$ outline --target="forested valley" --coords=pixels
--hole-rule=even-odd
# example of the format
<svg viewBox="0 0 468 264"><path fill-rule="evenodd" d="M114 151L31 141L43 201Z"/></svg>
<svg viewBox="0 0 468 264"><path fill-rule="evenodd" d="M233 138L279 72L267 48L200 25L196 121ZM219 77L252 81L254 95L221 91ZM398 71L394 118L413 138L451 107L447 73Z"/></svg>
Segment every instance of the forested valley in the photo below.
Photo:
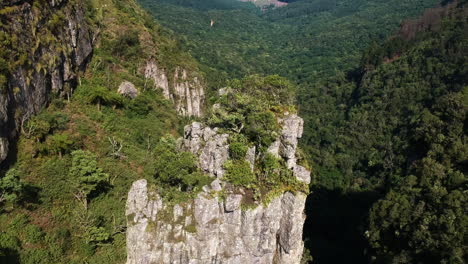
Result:
<svg viewBox="0 0 468 264"><path fill-rule="evenodd" d="M144 179L168 206L162 213L162 221L171 221L179 204L190 204L202 191L227 204L229 191L246 196L239 203L239 213L267 205L276 197L288 192L307 196L302 238L304 246L301 263L467 263L468 193L468 0L293 0L271 1L205 0L0 0L0 263L129 263L128 229L137 217L127 212L129 191L137 180ZM219 132L228 139L224 142L228 159L221 165L226 183L218 192L211 189L213 178L200 167L198 154L182 148L197 127L208 137ZM270 153L270 146L285 139L281 122L296 114L303 118L303 135L292 153L295 165L311 173L312 182L298 180L285 160ZM185 223L183 233L197 234L197 223ZM177 92L186 88L196 95L188 99ZM160 230L154 222L144 230ZM170 243L183 241L171 233ZM253 163L246 160L253 148Z"/></svg>
<svg viewBox="0 0 468 264"><path fill-rule="evenodd" d="M260 10L250 3L229 5L230 1L221 0L208 2L165 0L159 1L139 0L163 24L182 37L181 43L201 64L213 88L223 85L222 77L227 79L252 74L278 74L292 80L300 87L297 98L300 112L305 119L305 137L301 142L316 177L308 203L304 237L315 263L343 263L352 259L354 263L378 262L385 263L464 263L466 259L466 180L468 151L467 146L467 16L463 1L441 3L434 1L295 1L284 7ZM209 76L217 76L212 81Z"/></svg>

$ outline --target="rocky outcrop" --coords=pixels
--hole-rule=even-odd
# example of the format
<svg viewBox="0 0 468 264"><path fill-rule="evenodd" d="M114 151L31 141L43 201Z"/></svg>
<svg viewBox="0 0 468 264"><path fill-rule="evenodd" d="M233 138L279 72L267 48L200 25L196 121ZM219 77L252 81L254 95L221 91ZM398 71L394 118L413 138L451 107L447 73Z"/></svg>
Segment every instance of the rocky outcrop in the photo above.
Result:
<svg viewBox="0 0 468 264"><path fill-rule="evenodd" d="M266 205L258 204L252 209L246 209L241 205L249 199L247 193L227 188L223 180L224 171L223 165L229 158L228 134L219 133L218 129L204 126L200 123L196 122L186 126L184 136L180 141L181 150L192 152L199 157L199 167L215 179L210 187L206 186L193 201L173 206L166 205L158 194L150 189L146 180L135 181L129 193L126 207L127 223L127 264L178 263L202 264L207 263L225 263L294 264L300 262L303 249L302 232L305 219L304 210L306 195L300 192L293 193L289 192L280 193ZM302 135L302 119L296 115L287 115L279 121L283 126L282 133L271 149L279 158L283 158L297 179L306 183L310 183L310 172L305 168L296 164L297 139ZM254 147L247 150L246 159L253 167L258 155Z"/></svg>
<svg viewBox="0 0 468 264"><path fill-rule="evenodd" d="M297 164L296 152L298 143L298 139L302 137L303 129L303 119L295 114L286 114L285 117L280 119L279 122L281 124L282 128L281 136L268 148L268 151L274 155L282 158L286 161L287 167L293 170L295 175L297 179L305 183L310 183L310 172L306 168L302 166Z"/></svg>
<svg viewBox="0 0 468 264"><path fill-rule="evenodd" d="M276 0L240 0L238 1L247 2L251 2L256 5L260 7L265 8L270 6L279 7L285 6L289 3Z"/></svg>
<svg viewBox="0 0 468 264"><path fill-rule="evenodd" d="M21 123L40 111L47 105L53 95L70 95L77 82L78 71L83 70L92 52L92 34L90 29L87 25L81 1L70 2L49 0L36 5L29 1L15 1L13 6L9 8L10 12L2 17L3 26L2 31L9 36L14 36L19 42L9 47L0 47L23 56L25 62L14 66L10 71L5 89L0 92L0 162L4 160L8 151L8 147L16 137Z"/></svg>
<svg viewBox="0 0 468 264"><path fill-rule="evenodd" d="M206 173L219 179L223 177L224 172L223 165L229 158L228 134L218 134L218 128L213 129L204 126L200 123L194 122L190 125L185 127L183 143L180 147L182 151L189 151L199 157L199 167Z"/></svg>
<svg viewBox="0 0 468 264"><path fill-rule="evenodd" d="M302 231L305 218L303 211L305 204L306 195L301 193L294 194L287 192L277 197L266 207L260 206L250 210L245 210L241 208L242 195L231 194L223 201L206 193L201 193L193 202L182 205L177 205L172 208L165 206L158 195L149 191L146 180L141 180L134 183L128 196L126 213L128 222L127 233L127 264L150 264L154 263L181 264L185 263L196 264L214 263L225 264L253 263L264 264L272 263L295 264L300 262L303 250Z"/></svg>
<svg viewBox="0 0 468 264"><path fill-rule="evenodd" d="M199 117L202 115L202 111L205 99L205 94L204 87L200 78L196 76L191 76L192 73L188 72L187 70L177 66L176 68L170 77L172 81L169 81L168 74L165 70L158 65L154 60L150 60L145 67L145 78L153 81L154 88L163 90L162 92L166 99L170 100L174 103L178 113L184 116L192 116Z"/></svg>
<svg viewBox="0 0 468 264"><path fill-rule="evenodd" d="M126 97L133 99L137 97L138 95L138 91L133 83L126 81L125 81L120 84L118 89L118 93Z"/></svg>

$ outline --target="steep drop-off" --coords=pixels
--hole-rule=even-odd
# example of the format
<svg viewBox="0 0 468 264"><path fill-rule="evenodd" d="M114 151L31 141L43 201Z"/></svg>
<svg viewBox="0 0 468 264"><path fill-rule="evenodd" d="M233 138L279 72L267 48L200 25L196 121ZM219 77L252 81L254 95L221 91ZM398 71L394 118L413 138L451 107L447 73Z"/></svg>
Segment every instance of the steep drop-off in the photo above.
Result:
<svg viewBox="0 0 468 264"><path fill-rule="evenodd" d="M10 145L13 145L18 132L26 121L45 107L54 96L70 96L77 84L80 74L84 69L91 55L93 42L95 37L86 20L83 2L53 1L20 1L2 2L0 19L1 58L6 67L2 65L4 82L0 83L0 162L6 159Z"/></svg>

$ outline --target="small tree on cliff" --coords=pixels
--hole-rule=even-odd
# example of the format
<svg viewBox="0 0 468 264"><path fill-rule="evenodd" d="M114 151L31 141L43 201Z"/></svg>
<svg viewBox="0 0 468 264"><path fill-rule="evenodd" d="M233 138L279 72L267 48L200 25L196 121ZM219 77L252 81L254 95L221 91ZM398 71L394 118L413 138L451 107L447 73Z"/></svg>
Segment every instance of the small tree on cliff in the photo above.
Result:
<svg viewBox="0 0 468 264"><path fill-rule="evenodd" d="M72 166L69 173L70 177L74 179L77 189L75 196L79 201L83 203L84 208L87 209L90 195L97 192L105 186L109 179L109 175L103 172L103 170L97 166L97 162L96 157L92 152L79 150L72 152Z"/></svg>
<svg viewBox="0 0 468 264"><path fill-rule="evenodd" d="M109 104L115 106L121 105L122 103L122 98L117 94L112 92L101 86L95 86L91 88L93 89L89 89L87 96L90 103L98 105L97 106L97 108L100 112L101 106L101 105L105 104Z"/></svg>
<svg viewBox="0 0 468 264"><path fill-rule="evenodd" d="M19 202L24 192L25 184L20 180L19 171L15 169L10 169L3 178L0 179L0 204L6 203L13 204Z"/></svg>

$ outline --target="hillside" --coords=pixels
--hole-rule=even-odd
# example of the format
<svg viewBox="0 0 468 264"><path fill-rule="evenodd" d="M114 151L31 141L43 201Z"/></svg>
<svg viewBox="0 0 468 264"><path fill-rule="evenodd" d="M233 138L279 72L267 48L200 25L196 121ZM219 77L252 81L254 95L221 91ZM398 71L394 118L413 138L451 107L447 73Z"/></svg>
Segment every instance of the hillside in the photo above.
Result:
<svg viewBox="0 0 468 264"><path fill-rule="evenodd" d="M0 0L0 263L149 263L266 263L285 264L314 263L466 263L467 259L468 89L468 14L465 0L444 1L428 0L299 0L281 1L281 7L264 6L274 1L200 0L50 0Z"/></svg>
<svg viewBox="0 0 468 264"><path fill-rule="evenodd" d="M314 196L310 198L310 219L307 224L311 250L317 261L327 263L344 261L348 255L356 258L366 250L371 253L360 258L402 263L462 263L466 256L466 242L463 237L466 232L464 221L466 217L466 196L467 154L467 51L467 13L462 4L455 3L442 8L428 10L422 18L405 23L400 32L381 46L372 46L364 53L361 67L352 74L340 76L331 81L318 83L312 93L302 96L302 114L310 128L306 130L304 146L308 146L318 178ZM337 249L343 252L342 257L336 254ZM350 252L349 244L357 246Z"/></svg>
<svg viewBox="0 0 468 264"><path fill-rule="evenodd" d="M0 11L3 38L8 31L19 43L39 42L38 46L48 51L54 47L50 42L61 41L72 43L65 19L71 19L68 10L77 10L84 15L76 26L90 31L92 40L92 54L82 66L73 73L74 79L62 87L50 88L48 82L41 83L37 72L49 77L49 68L30 60L25 60L33 66L11 63L5 72L4 85L7 93L19 97L33 91L43 91L44 99L37 103L30 115L18 111L14 117L18 125L10 130L14 134L8 158L2 165L0 187L0 263L124 263L126 259L125 241L126 237L125 197L133 181L144 178L153 179L155 162L153 148L162 136L179 134L182 128L182 109L188 109L178 93L180 85L191 91L203 84L203 76L198 70L198 64L178 46L178 42L171 33L160 26L133 1L121 1L96 0L88 1L63 2L57 7L53 1L14 2L2 2ZM47 26L55 25L45 39L37 39L28 31L35 30L18 10L31 10L31 17ZM31 82L17 90L11 80L25 66L32 73ZM1 52L13 59L20 54L3 40ZM8 21L14 20L25 24L25 35L15 36L15 30ZM167 96L157 86L165 83L156 83L162 75L166 76ZM125 82L127 91L122 96L118 91ZM26 54L36 54L26 46L23 50ZM43 54L47 56L60 59L60 54ZM27 102L17 101L19 106L28 106ZM134 100L132 90L139 95ZM36 30L44 30L39 23Z"/></svg>

